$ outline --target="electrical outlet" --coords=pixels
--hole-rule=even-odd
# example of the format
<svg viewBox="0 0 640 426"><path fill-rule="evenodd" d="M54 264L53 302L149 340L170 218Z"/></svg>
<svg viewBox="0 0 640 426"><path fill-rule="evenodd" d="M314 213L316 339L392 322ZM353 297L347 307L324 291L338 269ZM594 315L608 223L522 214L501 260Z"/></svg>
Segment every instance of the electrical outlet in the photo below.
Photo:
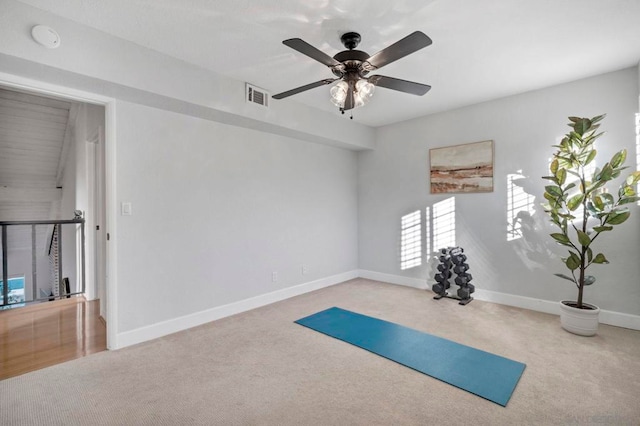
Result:
<svg viewBox="0 0 640 426"><path fill-rule="evenodd" d="M303 264L301 268L301 271L303 275L306 275L308 272L308 268L306 264Z"/></svg>
<svg viewBox="0 0 640 426"><path fill-rule="evenodd" d="M272 282L277 282L278 280L278 274L275 270L273 273L272 271Z"/></svg>

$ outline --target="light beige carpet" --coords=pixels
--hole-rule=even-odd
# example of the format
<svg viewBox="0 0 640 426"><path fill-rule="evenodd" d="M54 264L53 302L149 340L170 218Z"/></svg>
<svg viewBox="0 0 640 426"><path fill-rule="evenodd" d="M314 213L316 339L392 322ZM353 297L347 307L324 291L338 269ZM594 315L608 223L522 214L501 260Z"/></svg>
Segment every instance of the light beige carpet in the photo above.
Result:
<svg viewBox="0 0 640 426"><path fill-rule="evenodd" d="M475 300L464 308L451 300L434 301L430 292L361 279L357 279L129 348L104 352L0 382L0 425L170 425L193 424L222 425L557 425L640 425L640 332L602 325L597 336L589 338L572 335L559 328L559 317ZM348 344L292 323L292 321L334 305L420 330L525 363L527 367L506 408Z"/></svg>

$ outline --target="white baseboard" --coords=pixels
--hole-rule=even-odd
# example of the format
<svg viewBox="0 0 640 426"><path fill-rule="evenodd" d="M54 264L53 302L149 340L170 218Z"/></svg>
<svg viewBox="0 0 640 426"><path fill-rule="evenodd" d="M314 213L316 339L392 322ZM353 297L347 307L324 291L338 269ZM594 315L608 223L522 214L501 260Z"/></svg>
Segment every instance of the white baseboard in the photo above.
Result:
<svg viewBox="0 0 640 426"><path fill-rule="evenodd" d="M226 317L270 304L356 278L360 275L356 269L355 270L314 281L279 290L247 299L216 307L203 311L165 321L118 334L117 339L117 345L114 349L118 349L164 336Z"/></svg>
<svg viewBox="0 0 640 426"><path fill-rule="evenodd" d="M480 289L477 289L473 294L474 299L485 301L552 314L556 315L560 314L559 302L540 299ZM360 277L363 278L422 289L429 289L425 280L371 271L365 270L360 270ZM599 323L637 330L640 330L640 316L605 310L601 310L599 317Z"/></svg>
<svg viewBox="0 0 640 426"><path fill-rule="evenodd" d="M425 279L420 279L389 274L366 270L359 270L359 277L372 280L401 285L407 286L420 289L427 289L428 287L427 283Z"/></svg>

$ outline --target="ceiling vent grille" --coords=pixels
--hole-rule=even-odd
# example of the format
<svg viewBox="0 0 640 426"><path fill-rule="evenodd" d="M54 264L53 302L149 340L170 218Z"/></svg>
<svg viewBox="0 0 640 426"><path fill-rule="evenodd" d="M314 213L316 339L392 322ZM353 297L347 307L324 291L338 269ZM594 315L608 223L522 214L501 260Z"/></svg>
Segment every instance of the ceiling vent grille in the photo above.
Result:
<svg viewBox="0 0 640 426"><path fill-rule="evenodd" d="M247 83L246 86L246 101L250 103L259 105L264 107L268 107L269 101L269 94L262 89L256 87Z"/></svg>

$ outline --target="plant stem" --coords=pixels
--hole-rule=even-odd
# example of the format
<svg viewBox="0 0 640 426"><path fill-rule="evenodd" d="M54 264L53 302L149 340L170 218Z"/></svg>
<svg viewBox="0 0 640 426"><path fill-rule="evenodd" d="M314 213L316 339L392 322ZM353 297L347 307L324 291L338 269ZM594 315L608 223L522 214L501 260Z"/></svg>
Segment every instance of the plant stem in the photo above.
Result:
<svg viewBox="0 0 640 426"><path fill-rule="evenodd" d="M584 284L586 264L586 255L588 246L581 245L580 256L580 271L578 283L578 293L577 308L582 309L583 299ZM588 217L587 202L588 198L585 196L582 201L582 232L586 234L587 228L587 221ZM584 166L581 166L580 170L581 174L580 179L583 191L586 189L586 185L584 171Z"/></svg>

